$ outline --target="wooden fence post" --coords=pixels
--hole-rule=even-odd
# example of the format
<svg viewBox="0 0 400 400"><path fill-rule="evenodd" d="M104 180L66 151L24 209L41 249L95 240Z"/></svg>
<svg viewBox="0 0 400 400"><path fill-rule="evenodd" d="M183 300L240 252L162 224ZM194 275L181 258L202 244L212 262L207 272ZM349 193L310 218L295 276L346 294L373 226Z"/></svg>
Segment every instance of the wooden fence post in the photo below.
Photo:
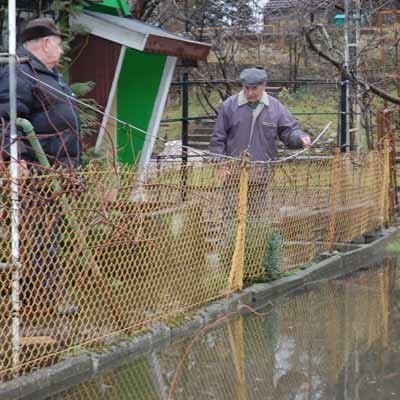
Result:
<svg viewBox="0 0 400 400"><path fill-rule="evenodd" d="M333 157L331 171L331 186L329 202L328 235L328 250L331 254L334 248L336 235L336 212L338 192L339 190L341 163L339 148L333 148Z"/></svg>
<svg viewBox="0 0 400 400"><path fill-rule="evenodd" d="M248 155L245 155L242 161L241 168L239 186L239 200L237 212L238 222L235 244L228 284L229 290L230 291L243 288L243 275L245 256L245 242L248 201L248 180L249 160Z"/></svg>
<svg viewBox="0 0 400 400"><path fill-rule="evenodd" d="M232 320L228 320L227 328L228 327L229 342L236 374L235 384L236 400L247 400L246 385L245 363L244 342L244 331L243 318L241 315L240 317Z"/></svg>
<svg viewBox="0 0 400 400"><path fill-rule="evenodd" d="M383 159L383 177L382 181L383 186L382 195L382 203L381 201L383 223L385 227L388 227L390 222L390 207L391 185L390 172L391 168L390 161L391 146L388 138L386 137L384 140L384 146L383 150L384 154Z"/></svg>

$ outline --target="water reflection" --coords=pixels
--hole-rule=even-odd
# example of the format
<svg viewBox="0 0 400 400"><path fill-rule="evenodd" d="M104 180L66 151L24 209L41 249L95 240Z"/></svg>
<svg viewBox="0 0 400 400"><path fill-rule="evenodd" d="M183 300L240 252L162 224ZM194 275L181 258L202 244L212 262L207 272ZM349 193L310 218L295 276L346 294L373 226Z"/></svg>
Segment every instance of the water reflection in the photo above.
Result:
<svg viewBox="0 0 400 400"><path fill-rule="evenodd" d="M395 283L395 259L386 259L383 268L370 270L352 277L323 283L312 289L306 290L270 309L266 317L258 318L252 315L234 318L208 333L195 342L178 375L172 399L197 400L202 399L233 400L268 399L281 400L320 399L377 399L396 398L400 396L399 364L400 322L399 284ZM150 354L104 374L71 390L52 397L51 400L106 399L167 399L176 368L192 338L185 338L160 351Z"/></svg>

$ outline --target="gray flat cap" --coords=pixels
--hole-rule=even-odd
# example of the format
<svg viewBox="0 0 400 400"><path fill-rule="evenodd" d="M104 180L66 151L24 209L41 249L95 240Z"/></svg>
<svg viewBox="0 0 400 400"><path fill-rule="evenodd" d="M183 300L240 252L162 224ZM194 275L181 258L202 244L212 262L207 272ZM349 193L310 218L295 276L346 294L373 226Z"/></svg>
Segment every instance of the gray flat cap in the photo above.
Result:
<svg viewBox="0 0 400 400"><path fill-rule="evenodd" d="M243 85L255 86L266 82L267 80L267 74L265 70L254 68L248 68L241 71L240 75L240 79Z"/></svg>

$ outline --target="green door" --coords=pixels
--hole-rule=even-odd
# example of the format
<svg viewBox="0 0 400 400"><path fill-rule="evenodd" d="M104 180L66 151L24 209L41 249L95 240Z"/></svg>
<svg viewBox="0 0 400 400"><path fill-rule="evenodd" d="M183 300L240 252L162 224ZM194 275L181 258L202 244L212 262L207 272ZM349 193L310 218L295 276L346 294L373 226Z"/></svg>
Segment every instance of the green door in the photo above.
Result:
<svg viewBox="0 0 400 400"><path fill-rule="evenodd" d="M143 130L147 130L152 116L155 102L158 92L164 67L166 60L166 56L155 54L144 53L133 49L127 49L124 58L118 83L117 98L117 114L119 119ZM119 161L126 164L133 164L137 162L141 152L146 136L145 134L139 131L118 122L117 135L117 153Z"/></svg>

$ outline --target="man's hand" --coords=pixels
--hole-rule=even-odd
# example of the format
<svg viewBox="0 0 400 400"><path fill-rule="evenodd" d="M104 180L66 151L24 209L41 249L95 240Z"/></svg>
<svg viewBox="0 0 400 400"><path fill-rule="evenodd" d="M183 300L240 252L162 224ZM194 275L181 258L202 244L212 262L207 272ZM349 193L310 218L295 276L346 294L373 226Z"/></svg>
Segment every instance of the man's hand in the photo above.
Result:
<svg viewBox="0 0 400 400"><path fill-rule="evenodd" d="M23 178L30 176L30 171L27 164L26 160L19 160L18 163L19 176Z"/></svg>
<svg viewBox="0 0 400 400"><path fill-rule="evenodd" d="M309 136L307 135L302 135L300 139L300 143L303 147L304 148L309 148L311 145L311 140Z"/></svg>
<svg viewBox="0 0 400 400"><path fill-rule="evenodd" d="M231 172L229 168L225 166L221 167L217 167L217 174L218 180L222 183L226 181L229 177L231 174Z"/></svg>

